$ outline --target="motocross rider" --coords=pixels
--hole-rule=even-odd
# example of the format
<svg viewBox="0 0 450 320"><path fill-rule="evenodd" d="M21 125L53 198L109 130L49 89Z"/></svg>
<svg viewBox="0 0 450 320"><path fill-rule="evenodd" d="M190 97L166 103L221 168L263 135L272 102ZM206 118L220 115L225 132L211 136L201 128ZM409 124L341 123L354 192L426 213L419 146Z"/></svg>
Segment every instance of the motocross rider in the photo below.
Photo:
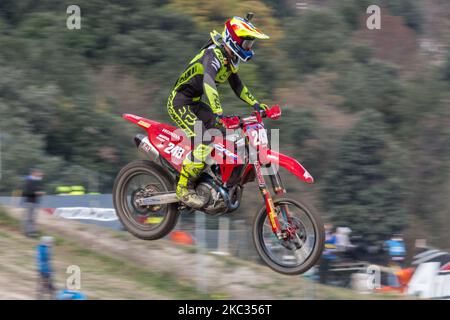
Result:
<svg viewBox="0 0 450 320"><path fill-rule="evenodd" d="M252 14L248 14L246 20L236 16L226 21L222 35L215 31L210 33L211 39L191 61L185 70L178 79L169 97L167 106L170 117L185 133L192 140L198 133L194 132L195 121L201 121L202 134L208 129L228 126L239 119L224 117L217 89L217 85L228 81L235 94L242 100L258 111L267 110L267 105L259 103L240 79L237 73L240 61L247 62L254 54L252 47L255 39L269 39L267 35L263 33L250 22ZM183 161L179 179L176 189L176 195L179 200L189 207L199 209L204 205L204 199L195 192L193 184L205 167L206 159L213 149L211 141L203 141L192 147L192 151ZM205 101L201 100L202 96L206 97Z"/></svg>

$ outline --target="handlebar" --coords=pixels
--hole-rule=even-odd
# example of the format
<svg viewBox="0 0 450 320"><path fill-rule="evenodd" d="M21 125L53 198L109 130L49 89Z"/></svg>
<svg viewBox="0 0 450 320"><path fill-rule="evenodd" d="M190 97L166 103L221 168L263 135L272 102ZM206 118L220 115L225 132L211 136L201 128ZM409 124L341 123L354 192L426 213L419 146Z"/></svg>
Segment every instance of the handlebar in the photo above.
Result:
<svg viewBox="0 0 450 320"><path fill-rule="evenodd" d="M262 122L262 118L269 118L273 120L276 120L280 118L281 114L281 109L279 105L273 105L272 107L267 110L255 111L252 112L252 116L256 117L257 121L257 122L261 123ZM233 117L239 118L239 127L242 128L245 122L240 116L231 116L226 118L235 118ZM233 129L235 127L226 127L229 129Z"/></svg>

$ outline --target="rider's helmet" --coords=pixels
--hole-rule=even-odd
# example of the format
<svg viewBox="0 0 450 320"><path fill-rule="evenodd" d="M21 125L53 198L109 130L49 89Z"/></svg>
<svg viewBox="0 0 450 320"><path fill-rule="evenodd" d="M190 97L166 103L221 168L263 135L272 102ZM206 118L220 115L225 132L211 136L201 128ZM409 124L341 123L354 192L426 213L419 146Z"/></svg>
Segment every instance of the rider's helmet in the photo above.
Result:
<svg viewBox="0 0 450 320"><path fill-rule="evenodd" d="M224 43L236 56L236 60L232 61L233 65L236 67L240 60L247 61L254 55L252 48L255 39L269 39L269 37L251 23L250 20L253 14L249 14L246 19L236 16L226 21L222 37Z"/></svg>

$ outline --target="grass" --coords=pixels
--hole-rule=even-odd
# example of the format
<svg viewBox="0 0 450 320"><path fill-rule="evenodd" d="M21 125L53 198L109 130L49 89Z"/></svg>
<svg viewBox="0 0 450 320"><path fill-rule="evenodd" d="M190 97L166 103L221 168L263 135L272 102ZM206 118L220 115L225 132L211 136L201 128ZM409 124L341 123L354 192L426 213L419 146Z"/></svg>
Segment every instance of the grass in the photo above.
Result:
<svg viewBox="0 0 450 320"><path fill-rule="evenodd" d="M180 246L180 249L187 253L192 254L198 253L197 252L197 248L195 246L189 245L184 245Z"/></svg>
<svg viewBox="0 0 450 320"><path fill-rule="evenodd" d="M20 230L21 228L21 223L19 220L12 217L7 214L4 208L0 206L0 226L1 226L16 230Z"/></svg>
<svg viewBox="0 0 450 320"><path fill-rule="evenodd" d="M224 267L230 269L232 269L242 264L240 263L235 259L231 257L225 256L215 255L213 256L217 258L224 263Z"/></svg>
<svg viewBox="0 0 450 320"><path fill-rule="evenodd" d="M89 259L102 266L101 272L126 278L138 283L142 287L151 287L153 291L157 292L163 295L172 297L175 299L211 299L212 295L221 296L215 292L210 295L200 293L191 283L177 280L173 275L166 273L153 272L140 267L129 261L118 258L99 252L81 246L69 239L54 234L55 246L61 248L74 257L81 257ZM8 215L3 208L0 207L0 227L5 230L21 231L21 224L19 220ZM5 231L0 230L0 237L10 237L10 235ZM129 238L125 236L117 238Z"/></svg>
<svg viewBox="0 0 450 320"><path fill-rule="evenodd" d="M124 234L120 233L114 233L113 236L114 238L127 241L128 240L130 239Z"/></svg>
<svg viewBox="0 0 450 320"><path fill-rule="evenodd" d="M253 287L257 289L266 290L270 288L275 285L272 283L258 283L252 286Z"/></svg>
<svg viewBox="0 0 450 320"><path fill-rule="evenodd" d="M174 276L168 273L160 273L152 272L136 266L128 261L126 261L74 245L71 251L76 255L95 259L105 266L105 271L111 273L119 273L145 286L149 285L161 293L168 293L176 299L180 299L188 297L191 299L207 299L211 296L199 293L194 286L175 280Z"/></svg>

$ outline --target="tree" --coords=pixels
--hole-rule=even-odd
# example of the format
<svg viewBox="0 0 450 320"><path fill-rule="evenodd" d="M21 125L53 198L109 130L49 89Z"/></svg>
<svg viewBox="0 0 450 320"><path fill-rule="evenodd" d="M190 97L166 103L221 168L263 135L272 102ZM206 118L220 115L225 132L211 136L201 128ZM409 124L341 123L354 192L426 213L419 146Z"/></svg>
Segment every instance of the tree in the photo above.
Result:
<svg viewBox="0 0 450 320"><path fill-rule="evenodd" d="M347 29L344 23L338 15L332 11L324 10L309 10L303 16L296 19L292 19L286 26L286 35L283 42L283 46L287 52L298 72L303 73L310 73L324 66L331 55L345 45L345 37Z"/></svg>
<svg viewBox="0 0 450 320"><path fill-rule="evenodd" d="M418 32L422 30L424 19L423 15L423 11L420 5L420 1L416 0L382 0L382 3L388 7L391 12L395 15L402 16L404 19L407 26Z"/></svg>
<svg viewBox="0 0 450 320"><path fill-rule="evenodd" d="M256 0L246 1L233 0L221 1L197 0L194 7L191 0L173 0L169 8L192 17L200 30L206 31L216 27L218 31L222 31L224 22L232 16L236 16L245 17L246 13L251 12L255 13L254 21L256 26L258 26L274 40L279 39L282 33L277 20L273 16L273 9L261 1Z"/></svg>
<svg viewBox="0 0 450 320"><path fill-rule="evenodd" d="M408 145L414 153L414 157L412 159L413 167L410 174L412 194L408 205L409 209L415 216L420 225L415 227L427 233L429 242L440 247L446 245L439 240L447 238L449 221L448 216L449 209L448 192L450 172L450 150L448 146L450 139L450 111L444 107L440 110L436 110L427 114L423 114L421 118L415 124L416 130L415 134L408 137ZM450 246L447 241L447 248Z"/></svg>
<svg viewBox="0 0 450 320"><path fill-rule="evenodd" d="M342 16L345 22L355 31L359 26L361 21L360 17L365 15L367 9L369 5L374 4L373 1L367 0L344 0L337 2L337 10Z"/></svg>
<svg viewBox="0 0 450 320"><path fill-rule="evenodd" d="M448 52L446 56L446 60L443 67L443 79L449 83L449 89L450 87L450 50L448 50Z"/></svg>
<svg viewBox="0 0 450 320"><path fill-rule="evenodd" d="M401 116L398 105L403 96L402 82L400 80L398 69L393 65L379 61L371 61L370 63L364 64L355 63L347 70L342 72L336 83L337 92L345 98L340 106L351 111L368 110L376 110L380 112L384 115L385 121L391 125L397 125L401 120Z"/></svg>
<svg viewBox="0 0 450 320"><path fill-rule="evenodd" d="M1 169L0 192L2 194L8 193L16 189L20 189L23 184L23 177L27 175L31 167L39 167L46 173L46 183L50 183L58 173L64 166L61 158L50 156L45 153L45 142L42 136L29 131L29 127L24 119L12 116L9 105L0 98L0 114L3 114L0 118L0 146Z"/></svg>
<svg viewBox="0 0 450 320"><path fill-rule="evenodd" d="M36 1L30 0L17 1L11 0L2 0L0 3L0 16L4 17L6 21L13 25L19 23L23 17L25 13L31 10L36 7Z"/></svg>
<svg viewBox="0 0 450 320"><path fill-rule="evenodd" d="M348 226L357 234L362 235L367 244L378 244L389 237L395 232L401 231L406 224L407 217L404 204L407 198L406 181L404 171L407 166L402 149L390 140L380 113L373 111L365 111L358 122L344 137L338 150L334 160L324 178L322 193L324 209L336 226Z"/></svg>

